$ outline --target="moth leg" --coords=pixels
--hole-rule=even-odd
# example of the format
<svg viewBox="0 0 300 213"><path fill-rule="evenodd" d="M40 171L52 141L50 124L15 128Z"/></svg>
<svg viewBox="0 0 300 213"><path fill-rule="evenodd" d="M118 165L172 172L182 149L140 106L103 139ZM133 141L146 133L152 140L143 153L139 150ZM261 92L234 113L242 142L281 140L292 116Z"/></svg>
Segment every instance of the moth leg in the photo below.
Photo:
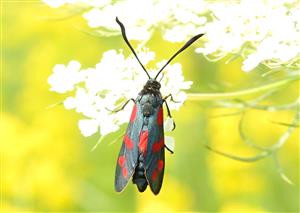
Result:
<svg viewBox="0 0 300 213"><path fill-rule="evenodd" d="M170 112L170 110L167 103L165 99L163 99L163 103L165 103L167 111L169 117L172 118L172 116ZM174 119L173 122L174 126L172 130L173 131L176 127L176 125Z"/></svg>
<svg viewBox="0 0 300 213"><path fill-rule="evenodd" d="M135 103L136 103L135 99L131 98L132 99L127 100L120 109L111 110L106 108L108 110L114 113L116 113L120 111L124 110L124 109L129 102L132 101Z"/></svg>
<svg viewBox="0 0 300 213"><path fill-rule="evenodd" d="M172 95L173 94L170 94L166 96L163 98L164 101L170 97L170 100L175 103L182 103L179 101L175 101Z"/></svg>
<svg viewBox="0 0 300 213"><path fill-rule="evenodd" d="M174 154L174 152L165 145L163 146L172 154Z"/></svg>

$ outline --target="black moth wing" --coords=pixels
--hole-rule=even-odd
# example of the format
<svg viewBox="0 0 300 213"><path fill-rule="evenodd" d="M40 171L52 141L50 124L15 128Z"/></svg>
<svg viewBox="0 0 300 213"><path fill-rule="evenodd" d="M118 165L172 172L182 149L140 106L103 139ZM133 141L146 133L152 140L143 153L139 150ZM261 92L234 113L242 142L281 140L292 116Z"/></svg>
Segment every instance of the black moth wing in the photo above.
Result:
<svg viewBox="0 0 300 213"><path fill-rule="evenodd" d="M132 176L135 170L137 163L138 155L138 151L139 135L141 131L143 125L143 121L142 110L138 103L134 105L131 116L130 121L128 125L126 133L124 137L120 152L117 161L115 176L115 190L120 193L125 187Z"/></svg>
<svg viewBox="0 0 300 213"><path fill-rule="evenodd" d="M163 117L163 109L161 104L154 110L154 112L149 118L148 133L148 137L147 152L145 162L146 177L152 191L156 195L158 194L161 188L163 180L164 173L165 159L164 140Z"/></svg>

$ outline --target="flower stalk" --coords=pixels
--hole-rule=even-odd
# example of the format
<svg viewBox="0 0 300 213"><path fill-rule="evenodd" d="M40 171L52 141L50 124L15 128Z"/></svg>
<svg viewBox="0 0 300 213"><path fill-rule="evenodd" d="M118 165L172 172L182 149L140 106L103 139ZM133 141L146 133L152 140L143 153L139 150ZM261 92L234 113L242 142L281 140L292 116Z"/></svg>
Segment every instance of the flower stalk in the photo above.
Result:
<svg viewBox="0 0 300 213"><path fill-rule="evenodd" d="M221 93L189 93L187 94L188 98L186 98L190 101L214 101L219 100L232 99L244 97L250 95L261 93L269 90L278 89L289 84L294 81L299 80L300 76L300 75L295 75L297 76L290 77L280 80L271 83L256 87L238 91L233 92Z"/></svg>

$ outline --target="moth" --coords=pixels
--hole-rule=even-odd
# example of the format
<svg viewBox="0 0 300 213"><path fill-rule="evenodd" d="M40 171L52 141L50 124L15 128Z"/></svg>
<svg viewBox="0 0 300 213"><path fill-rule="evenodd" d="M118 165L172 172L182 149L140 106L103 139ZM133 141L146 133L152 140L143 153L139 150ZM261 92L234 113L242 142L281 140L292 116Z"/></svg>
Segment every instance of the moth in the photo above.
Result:
<svg viewBox="0 0 300 213"><path fill-rule="evenodd" d="M163 103L166 107L168 116L172 118L168 105L166 101L169 98L175 102L171 94L170 94L163 98L160 91L161 86L157 78L168 64L181 52L203 35L204 34L199 34L193 37L180 49L176 52L158 72L154 78L151 78L149 74L141 62L127 38L125 28L121 21L116 16L116 21L120 27L123 38L148 77L147 81L143 88L139 93L136 99L129 99L118 111L123 110L129 102L133 100L134 104L130 119L123 141L117 161L115 176L115 191L120 192L124 189L132 176L132 181L137 187L140 192L144 192L148 185L153 193L157 195L160 191L163 181L165 162L165 148L172 152L164 143L163 112Z"/></svg>

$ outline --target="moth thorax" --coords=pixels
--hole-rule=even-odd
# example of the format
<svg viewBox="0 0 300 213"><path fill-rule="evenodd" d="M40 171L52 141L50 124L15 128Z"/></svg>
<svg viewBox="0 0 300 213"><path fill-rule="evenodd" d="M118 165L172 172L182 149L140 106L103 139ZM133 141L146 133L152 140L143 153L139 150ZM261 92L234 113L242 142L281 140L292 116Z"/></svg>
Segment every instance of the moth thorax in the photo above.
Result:
<svg viewBox="0 0 300 213"><path fill-rule="evenodd" d="M143 114L144 116L149 117L153 112L153 108L151 103L147 102L143 105Z"/></svg>
<svg viewBox="0 0 300 213"><path fill-rule="evenodd" d="M145 116L143 122L144 125L147 126L149 122L149 117L147 116Z"/></svg>

